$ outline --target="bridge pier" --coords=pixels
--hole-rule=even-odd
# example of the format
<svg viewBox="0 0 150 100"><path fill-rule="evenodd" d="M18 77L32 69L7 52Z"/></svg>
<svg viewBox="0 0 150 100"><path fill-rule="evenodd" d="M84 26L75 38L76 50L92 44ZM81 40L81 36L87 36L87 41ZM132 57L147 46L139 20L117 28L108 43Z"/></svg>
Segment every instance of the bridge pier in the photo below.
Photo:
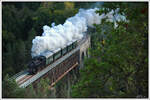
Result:
<svg viewBox="0 0 150 100"><path fill-rule="evenodd" d="M77 79L76 68L78 67L76 67L69 72L59 81L51 88L55 88L56 90L56 91L55 94L56 92L55 96L61 98L70 98L71 96L71 90L72 86L76 83ZM52 97L54 97L53 95Z"/></svg>
<svg viewBox="0 0 150 100"><path fill-rule="evenodd" d="M88 50L89 47L90 49L90 44L91 40L90 36L87 36L85 41L83 41L85 42L80 45L80 60L79 58L80 62L80 68L83 68L84 62L85 57L89 57Z"/></svg>

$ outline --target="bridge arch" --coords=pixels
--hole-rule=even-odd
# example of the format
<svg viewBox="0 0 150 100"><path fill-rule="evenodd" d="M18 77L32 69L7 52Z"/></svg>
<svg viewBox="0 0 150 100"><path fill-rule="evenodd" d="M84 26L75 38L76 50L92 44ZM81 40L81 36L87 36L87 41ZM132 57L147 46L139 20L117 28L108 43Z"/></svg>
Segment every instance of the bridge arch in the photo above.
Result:
<svg viewBox="0 0 150 100"><path fill-rule="evenodd" d="M83 51L81 57L81 61L83 61L85 59L85 55Z"/></svg>
<svg viewBox="0 0 150 100"><path fill-rule="evenodd" d="M88 58L89 57L88 52L88 48L86 51L86 57Z"/></svg>
<svg viewBox="0 0 150 100"><path fill-rule="evenodd" d="M85 57L89 57L88 50L88 49L90 46L90 36L88 36L84 42L84 43L80 45L80 68L85 67L83 66L84 64L83 65L84 61Z"/></svg>

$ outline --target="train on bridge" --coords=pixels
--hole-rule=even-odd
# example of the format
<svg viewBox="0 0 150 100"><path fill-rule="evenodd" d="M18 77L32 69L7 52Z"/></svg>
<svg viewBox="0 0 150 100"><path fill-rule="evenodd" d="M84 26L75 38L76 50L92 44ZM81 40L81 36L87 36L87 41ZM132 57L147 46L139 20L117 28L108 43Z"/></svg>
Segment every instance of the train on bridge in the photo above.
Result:
<svg viewBox="0 0 150 100"><path fill-rule="evenodd" d="M38 56L34 57L28 64L28 68L24 70L21 71L10 78L10 80L15 79L16 82L19 86L20 87L24 88L32 84L36 87L39 82L41 78L47 78L49 79L50 87L54 85L61 79L69 72L76 67L78 67L75 69L79 69L82 63L82 56L85 55L86 57L86 52L87 50L90 46L90 38L87 34L87 36L85 36L81 39L76 41L73 41L69 43L65 46L56 50L52 51L46 51Z"/></svg>
<svg viewBox="0 0 150 100"><path fill-rule="evenodd" d="M61 57L63 56L77 47L78 43L77 40L75 40L73 41L68 43L67 46L62 47L64 48L59 48L53 51L46 51L38 56L34 57L29 63L28 66L29 70L29 74L30 74L32 75L37 73L39 71L37 70L43 69L47 66L51 64Z"/></svg>

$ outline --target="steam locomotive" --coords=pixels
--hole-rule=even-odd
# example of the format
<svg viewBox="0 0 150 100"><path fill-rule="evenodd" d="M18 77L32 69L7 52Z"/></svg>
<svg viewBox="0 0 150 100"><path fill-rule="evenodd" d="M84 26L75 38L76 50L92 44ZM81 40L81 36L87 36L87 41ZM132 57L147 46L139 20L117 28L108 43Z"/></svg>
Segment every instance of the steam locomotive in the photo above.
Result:
<svg viewBox="0 0 150 100"><path fill-rule="evenodd" d="M64 48L59 48L53 51L47 51L43 53L39 56L34 57L31 61L32 62L29 62L28 66L29 70L29 74L36 74L39 69L42 69L51 64L55 61L69 52L76 48L78 43L76 39L75 41L73 41L67 44L67 46L62 47Z"/></svg>

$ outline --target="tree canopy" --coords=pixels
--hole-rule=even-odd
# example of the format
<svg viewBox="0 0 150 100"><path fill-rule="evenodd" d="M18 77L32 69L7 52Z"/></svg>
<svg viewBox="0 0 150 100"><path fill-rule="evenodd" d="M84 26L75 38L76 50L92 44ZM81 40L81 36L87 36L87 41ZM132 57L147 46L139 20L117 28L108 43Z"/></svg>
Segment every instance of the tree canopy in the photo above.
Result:
<svg viewBox="0 0 150 100"><path fill-rule="evenodd" d="M84 8L85 5L83 5L85 3L73 2L3 2L2 5L2 53L3 51L2 60L2 66L3 72L2 70L3 77L3 79L6 74L12 75L11 76L22 70L26 69L27 68L27 64L31 59L31 54L32 40L36 37L34 36L39 36L42 34L44 25L49 25L50 27L52 22L55 22L56 26L58 24L63 24L67 18L74 16L78 11L78 10L81 6ZM87 3L86 7L91 5L93 3Z"/></svg>
<svg viewBox="0 0 150 100"><path fill-rule="evenodd" d="M115 29L112 23L109 23L104 20L101 25L95 25L96 27L96 32L91 34L92 40L92 48L90 49L90 53L91 57L86 60L85 61L84 70L83 68L81 72L81 76L78 83L75 85L73 87L72 97L92 97L96 98L105 97L140 97L138 96L144 97L148 97L148 3L104 3L103 7L106 8L110 8L97 11L97 13L102 14L100 13L105 13L113 9L120 8L120 13L124 13L129 21L128 23L126 22L117 22L119 26ZM107 30L103 30L106 25L108 28Z"/></svg>

